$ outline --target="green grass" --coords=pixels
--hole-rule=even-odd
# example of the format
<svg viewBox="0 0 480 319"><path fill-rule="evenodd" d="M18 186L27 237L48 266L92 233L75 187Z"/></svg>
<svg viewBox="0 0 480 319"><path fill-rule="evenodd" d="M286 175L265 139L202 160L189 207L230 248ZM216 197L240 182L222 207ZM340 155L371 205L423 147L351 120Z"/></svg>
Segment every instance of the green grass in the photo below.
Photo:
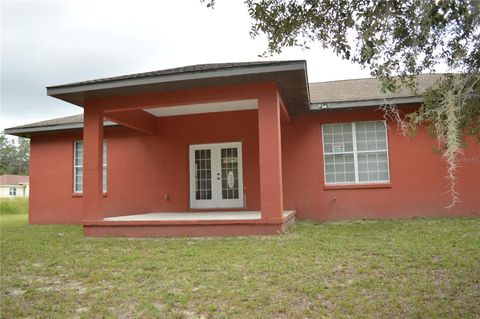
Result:
<svg viewBox="0 0 480 319"><path fill-rule="evenodd" d="M28 198L4 198L0 199L0 215L21 214L28 214Z"/></svg>
<svg viewBox="0 0 480 319"><path fill-rule="evenodd" d="M304 222L294 224L286 234L270 237L188 239L83 239L80 226L27 226L25 215L0 216L1 230L1 318L101 318L316 318L321 317L342 318L349 317L372 318L414 317L421 318L480 318L480 218L464 219L418 219L387 221L363 221L319 224Z"/></svg>

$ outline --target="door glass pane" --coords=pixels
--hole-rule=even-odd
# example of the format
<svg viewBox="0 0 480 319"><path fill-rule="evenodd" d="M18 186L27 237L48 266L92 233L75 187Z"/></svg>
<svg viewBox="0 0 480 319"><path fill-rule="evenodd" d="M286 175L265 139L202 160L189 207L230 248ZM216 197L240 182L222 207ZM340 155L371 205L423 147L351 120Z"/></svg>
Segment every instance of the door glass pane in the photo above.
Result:
<svg viewBox="0 0 480 319"><path fill-rule="evenodd" d="M211 170L211 150L207 149L205 150L195 150L195 196L196 200L212 200L212 193Z"/></svg>
<svg viewBox="0 0 480 319"><path fill-rule="evenodd" d="M222 195L222 199L239 199L239 180L238 161L239 161L237 148L221 148L221 177Z"/></svg>

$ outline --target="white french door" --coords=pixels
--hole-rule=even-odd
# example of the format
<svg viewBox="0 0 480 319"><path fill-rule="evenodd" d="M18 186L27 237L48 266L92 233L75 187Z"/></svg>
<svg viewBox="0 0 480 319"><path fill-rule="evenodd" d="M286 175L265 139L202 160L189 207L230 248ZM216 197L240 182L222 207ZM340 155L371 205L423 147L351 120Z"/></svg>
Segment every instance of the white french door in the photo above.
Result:
<svg viewBox="0 0 480 319"><path fill-rule="evenodd" d="M196 145L190 145L189 150L190 182L190 207L196 209L221 208L238 208L243 207L243 186L242 163L242 151L241 142L233 142L231 143L208 144Z"/></svg>

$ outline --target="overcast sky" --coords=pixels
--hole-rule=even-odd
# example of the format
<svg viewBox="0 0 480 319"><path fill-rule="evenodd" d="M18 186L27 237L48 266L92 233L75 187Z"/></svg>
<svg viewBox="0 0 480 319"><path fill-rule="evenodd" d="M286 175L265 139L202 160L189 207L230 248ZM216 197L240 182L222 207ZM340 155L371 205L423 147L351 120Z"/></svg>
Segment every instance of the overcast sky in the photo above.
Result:
<svg viewBox="0 0 480 319"><path fill-rule="evenodd" d="M202 63L254 61L261 60L258 56L267 46L264 38L252 39L249 35L250 19L243 1L217 0L215 10L208 9L197 0L157 1L85 1L17 1L0 0L1 8L1 100L0 129L38 121L81 113L81 108L47 96L45 88L47 86L104 77L149 71ZM311 50L291 49L266 60L303 59L307 60L308 75L311 82L364 77L369 77L368 72L349 62L343 61L332 53L314 46Z"/></svg>

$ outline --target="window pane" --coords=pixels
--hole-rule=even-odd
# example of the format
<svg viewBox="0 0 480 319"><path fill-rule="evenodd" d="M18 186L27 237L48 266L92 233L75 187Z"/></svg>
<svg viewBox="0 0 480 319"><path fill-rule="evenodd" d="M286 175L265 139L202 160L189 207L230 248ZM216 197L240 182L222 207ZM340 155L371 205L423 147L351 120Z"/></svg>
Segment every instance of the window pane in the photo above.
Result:
<svg viewBox="0 0 480 319"><path fill-rule="evenodd" d="M390 180L389 179L389 172L387 171L380 171L379 174L379 180L386 181Z"/></svg>
<svg viewBox="0 0 480 319"><path fill-rule="evenodd" d="M359 172L359 181L362 182L367 182L368 180L368 172Z"/></svg>
<svg viewBox="0 0 480 319"><path fill-rule="evenodd" d="M330 124L326 124L324 125L323 126L323 133L325 134L334 132L332 130L332 125Z"/></svg>
<svg viewBox="0 0 480 319"><path fill-rule="evenodd" d="M333 147L332 149L333 144L331 143L325 143L324 146L324 150L326 153L330 153L333 152Z"/></svg>
<svg viewBox="0 0 480 319"><path fill-rule="evenodd" d="M335 176L335 182L340 183L344 183L345 181L345 174L343 173L337 173Z"/></svg>
<svg viewBox="0 0 480 319"><path fill-rule="evenodd" d="M375 122L356 123L356 128L357 150L360 151L369 151L386 150L386 131L384 123L385 122L379 121Z"/></svg>
<svg viewBox="0 0 480 319"><path fill-rule="evenodd" d="M323 139L324 143L332 143L333 141L333 135L324 133Z"/></svg>
<svg viewBox="0 0 480 319"><path fill-rule="evenodd" d="M387 156L386 152L376 152L374 153L362 153L358 154L359 182L370 182L387 181L389 180Z"/></svg>
<svg viewBox="0 0 480 319"><path fill-rule="evenodd" d="M365 125L366 131L369 132L375 132L376 124L376 122L366 122Z"/></svg>
<svg viewBox="0 0 480 319"><path fill-rule="evenodd" d="M379 170L382 171L388 171L389 167L388 169L388 163L386 159L384 160L379 161L378 166Z"/></svg>
<svg viewBox="0 0 480 319"><path fill-rule="evenodd" d="M195 171L196 189L195 196L196 200L208 200L212 199L211 169L210 162L211 162L210 157L211 150L207 149L208 150L195 150ZM225 155L226 153L225 149L222 149L222 155Z"/></svg>
<svg viewBox="0 0 480 319"><path fill-rule="evenodd" d="M353 152L353 143L351 142L346 142L347 143L344 143L346 153L347 152Z"/></svg>
<svg viewBox="0 0 480 319"><path fill-rule="evenodd" d="M361 142L357 141L357 151L366 151L367 149L366 142Z"/></svg>
<svg viewBox="0 0 480 319"><path fill-rule="evenodd" d="M375 122L377 132L378 131L385 131L385 123L382 121L377 121L378 122Z"/></svg>
<svg viewBox="0 0 480 319"><path fill-rule="evenodd" d="M326 182L329 183L333 183L335 182L335 178L334 174L326 174Z"/></svg>
<svg viewBox="0 0 480 319"><path fill-rule="evenodd" d="M82 141L78 141L74 143L74 192L82 192L83 190L83 143Z"/></svg>
<svg viewBox="0 0 480 319"><path fill-rule="evenodd" d="M377 146L375 140L368 140L367 143L367 149L368 151L377 150Z"/></svg>
<svg viewBox="0 0 480 319"><path fill-rule="evenodd" d="M107 169L105 165L103 168L103 192L106 192L107 190Z"/></svg>
<svg viewBox="0 0 480 319"><path fill-rule="evenodd" d="M343 134L334 134L333 137L333 142L336 143L343 143L344 139L343 141Z"/></svg>
<svg viewBox="0 0 480 319"><path fill-rule="evenodd" d="M74 192L83 192L83 141L75 141L74 144ZM108 141L104 140L103 145L103 170L102 174L103 180L103 191L106 192L107 188L107 142Z"/></svg>
<svg viewBox="0 0 480 319"><path fill-rule="evenodd" d="M334 171L334 165L332 164L325 164L325 172L328 173L333 173Z"/></svg>
<svg viewBox="0 0 480 319"><path fill-rule="evenodd" d="M107 143L105 140L103 143L103 165L106 166L107 164Z"/></svg>
<svg viewBox="0 0 480 319"><path fill-rule="evenodd" d="M336 153L353 152L353 145L352 124L329 124L323 126L323 139L324 149L325 153Z"/></svg>
<svg viewBox="0 0 480 319"><path fill-rule="evenodd" d="M75 183L74 187L74 191L77 192L82 192L83 190L83 168L81 167L76 167L75 170L75 179L74 183Z"/></svg>
<svg viewBox="0 0 480 319"><path fill-rule="evenodd" d="M107 142L105 139L103 142L103 170L102 175L103 181L102 188L103 192L107 193Z"/></svg>
<svg viewBox="0 0 480 319"><path fill-rule="evenodd" d="M351 183L355 182L355 173L353 172L351 173L346 173L346 181L349 182L353 182Z"/></svg>
<svg viewBox="0 0 480 319"><path fill-rule="evenodd" d="M83 142L79 141L78 141L74 143L75 150L74 151L74 162L75 166L82 166L83 164Z"/></svg>
<svg viewBox="0 0 480 319"><path fill-rule="evenodd" d="M384 140L377 140L377 149L380 150L386 150L386 141Z"/></svg>
<svg viewBox="0 0 480 319"><path fill-rule="evenodd" d="M333 155L325 155L325 159L326 183L351 183L355 182L354 165L354 159L353 154L337 154Z"/></svg>

